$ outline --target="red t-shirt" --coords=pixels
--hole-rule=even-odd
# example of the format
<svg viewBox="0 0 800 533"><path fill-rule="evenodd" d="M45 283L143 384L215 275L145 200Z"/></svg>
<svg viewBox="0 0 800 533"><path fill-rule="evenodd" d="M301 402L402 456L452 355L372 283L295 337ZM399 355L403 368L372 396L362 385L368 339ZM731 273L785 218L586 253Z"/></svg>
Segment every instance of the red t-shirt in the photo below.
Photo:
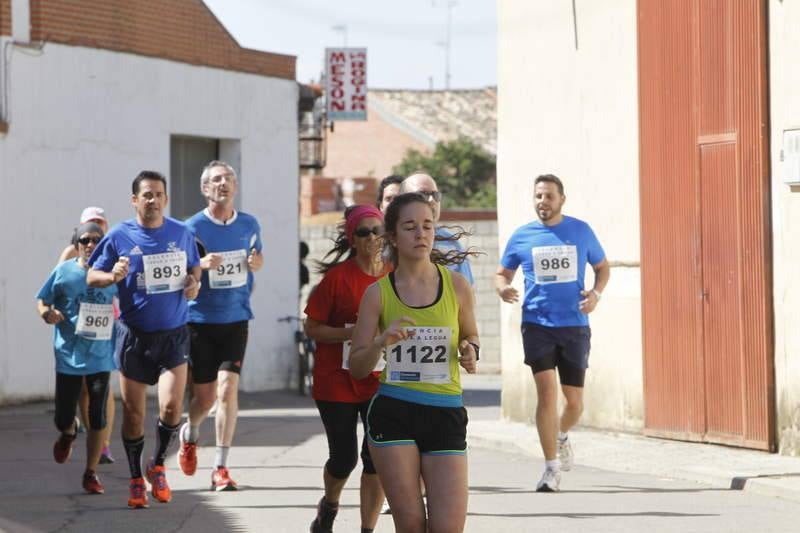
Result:
<svg viewBox="0 0 800 533"><path fill-rule="evenodd" d="M331 268L312 292L304 312L309 318L332 327L343 328L347 324L355 324L361 299L368 286L380 279L364 273L358 266L354 257ZM313 375L314 379L312 395L315 400L332 401L348 403L359 403L369 400L376 392L378 385L377 372L359 380L353 379L349 371L342 368L343 360L342 354L343 342L329 343L317 342Z"/></svg>

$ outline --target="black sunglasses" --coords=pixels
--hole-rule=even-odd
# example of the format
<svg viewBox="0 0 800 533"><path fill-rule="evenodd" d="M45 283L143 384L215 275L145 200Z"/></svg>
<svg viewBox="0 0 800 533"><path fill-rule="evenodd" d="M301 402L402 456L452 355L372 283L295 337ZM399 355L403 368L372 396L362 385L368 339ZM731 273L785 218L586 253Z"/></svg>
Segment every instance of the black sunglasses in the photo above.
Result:
<svg viewBox="0 0 800 533"><path fill-rule="evenodd" d="M425 197L429 203L433 201L437 202L441 201L442 196L440 191L419 191L419 194Z"/></svg>
<svg viewBox="0 0 800 533"><path fill-rule="evenodd" d="M372 228L362 227L357 228L354 232L355 236L363 238L367 237L371 234L374 234L375 236L379 236L383 234L384 230L383 226L376 226Z"/></svg>
<svg viewBox="0 0 800 533"><path fill-rule="evenodd" d="M90 242L94 244L96 244L100 242L102 238L100 237L83 237L78 239L77 238L77 242L85 246L89 244Z"/></svg>

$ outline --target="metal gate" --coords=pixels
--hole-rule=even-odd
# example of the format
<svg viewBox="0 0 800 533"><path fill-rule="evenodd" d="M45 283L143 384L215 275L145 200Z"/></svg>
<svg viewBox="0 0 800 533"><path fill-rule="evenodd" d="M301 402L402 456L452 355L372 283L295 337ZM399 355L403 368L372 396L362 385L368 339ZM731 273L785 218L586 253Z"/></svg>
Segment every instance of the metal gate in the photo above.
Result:
<svg viewBox="0 0 800 533"><path fill-rule="evenodd" d="M645 406L645 432L652 435L774 450L774 386L772 330L766 40L766 0L638 0L638 55L639 77L641 249Z"/></svg>

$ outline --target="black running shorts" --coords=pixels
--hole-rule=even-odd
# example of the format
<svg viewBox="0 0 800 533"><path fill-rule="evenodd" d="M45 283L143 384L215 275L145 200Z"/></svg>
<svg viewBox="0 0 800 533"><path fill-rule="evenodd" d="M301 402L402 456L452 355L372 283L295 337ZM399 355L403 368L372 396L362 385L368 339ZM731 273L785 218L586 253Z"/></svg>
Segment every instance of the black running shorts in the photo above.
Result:
<svg viewBox="0 0 800 533"><path fill-rule="evenodd" d="M218 371L223 370L240 374L245 355L248 338L248 321L243 321L232 323L223 324L193 323L189 324L191 342L190 355L193 382L199 384L210 383L216 380Z"/></svg>

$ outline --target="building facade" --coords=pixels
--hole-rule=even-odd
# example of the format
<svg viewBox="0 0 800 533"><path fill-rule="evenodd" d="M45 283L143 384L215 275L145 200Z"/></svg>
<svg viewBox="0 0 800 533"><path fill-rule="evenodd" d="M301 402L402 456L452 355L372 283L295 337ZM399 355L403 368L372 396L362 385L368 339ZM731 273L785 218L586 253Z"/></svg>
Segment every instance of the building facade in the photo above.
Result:
<svg viewBox="0 0 800 533"><path fill-rule="evenodd" d="M0 403L51 395L54 381L51 328L43 324L34 311L34 297L70 237L82 209L90 204L104 206L112 224L132 216L130 181L143 169L158 170L168 176L169 214L182 219L205 206L199 191L200 168L215 157L229 161L240 174L240 208L261 220L266 266L257 276L253 304L255 315L242 382L245 390L285 387L294 365L292 336L276 318L296 313L298 220L297 89L294 57L242 49L200 0L102 2L54 0L0 0L0 177L1 188L11 194L0 216L5 228L2 247L18 259L0 264Z"/></svg>
<svg viewBox="0 0 800 533"><path fill-rule="evenodd" d="M791 183L791 147L786 144L800 125L800 102L795 95L799 75L790 55L799 46L800 5L774 0L732 2L632 0L518 2L499 0L498 121L498 222L501 249L514 228L535 217L532 205L533 177L550 171L565 179L567 201L564 212L589 221L602 241L612 266L612 280L592 319L593 335L584 420L587 425L692 441L721 443L791 454L800 453L800 328L793 327L800 291L795 273L800 255L800 232L793 231L800 213L800 190ZM523 369L518 309L504 305L501 320L504 383L503 413L516 420L533 420L536 396L529 370Z"/></svg>

